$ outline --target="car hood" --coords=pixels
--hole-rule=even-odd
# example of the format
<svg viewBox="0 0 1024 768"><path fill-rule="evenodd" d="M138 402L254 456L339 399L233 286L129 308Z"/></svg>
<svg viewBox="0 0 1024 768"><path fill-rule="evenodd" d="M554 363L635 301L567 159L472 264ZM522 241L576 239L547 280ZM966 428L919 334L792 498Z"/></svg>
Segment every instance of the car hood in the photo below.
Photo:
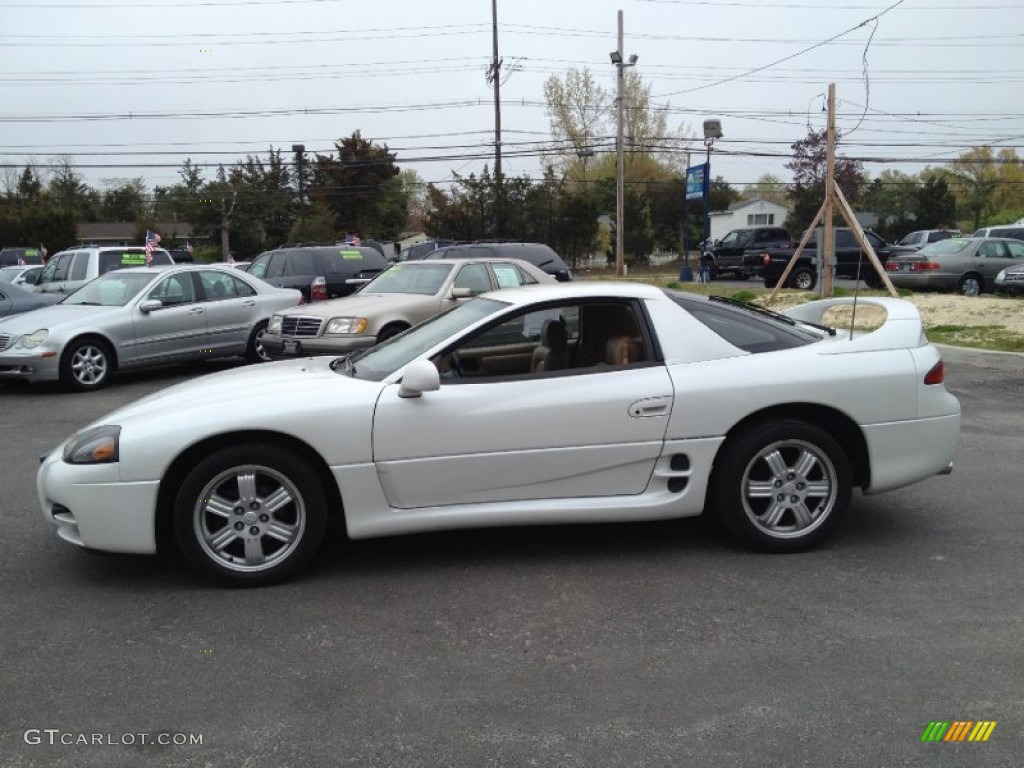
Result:
<svg viewBox="0 0 1024 768"><path fill-rule="evenodd" d="M0 320L0 331L6 334L26 334L44 328L54 331L66 326L71 327L86 322L94 323L98 318L125 311L125 306L102 306L55 304L51 306L38 308L28 313Z"/></svg>
<svg viewBox="0 0 1024 768"><path fill-rule="evenodd" d="M384 310L394 311L409 307L421 306L426 303L437 303L438 297L434 295L391 293L360 293L349 297L303 305L288 312L305 316L316 316L326 319L345 316L368 316Z"/></svg>

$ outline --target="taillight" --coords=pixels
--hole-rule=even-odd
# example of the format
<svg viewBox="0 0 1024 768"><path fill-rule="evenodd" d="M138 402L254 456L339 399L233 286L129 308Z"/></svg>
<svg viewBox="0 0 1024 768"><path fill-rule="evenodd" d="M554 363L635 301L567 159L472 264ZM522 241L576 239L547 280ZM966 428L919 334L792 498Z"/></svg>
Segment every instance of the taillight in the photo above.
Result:
<svg viewBox="0 0 1024 768"><path fill-rule="evenodd" d="M887 261L885 264L886 271L891 271L895 272L900 270L900 265L892 261Z"/></svg>
<svg viewBox="0 0 1024 768"><path fill-rule="evenodd" d="M928 372L924 378L924 384L927 385L941 384L944 380L944 368L943 361L939 360Z"/></svg>
<svg viewBox="0 0 1024 768"><path fill-rule="evenodd" d="M311 301L326 301L328 297L325 278L322 276L318 276L312 281L310 291L310 297Z"/></svg>
<svg viewBox="0 0 1024 768"><path fill-rule="evenodd" d="M913 262L912 269L914 271L924 271L937 270L941 268L940 264L934 262L924 261Z"/></svg>

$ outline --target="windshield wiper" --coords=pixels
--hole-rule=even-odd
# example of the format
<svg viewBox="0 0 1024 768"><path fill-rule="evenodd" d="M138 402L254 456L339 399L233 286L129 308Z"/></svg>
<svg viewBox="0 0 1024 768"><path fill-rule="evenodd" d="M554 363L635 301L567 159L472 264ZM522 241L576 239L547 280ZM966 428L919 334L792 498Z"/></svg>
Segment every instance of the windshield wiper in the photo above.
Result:
<svg viewBox="0 0 1024 768"><path fill-rule="evenodd" d="M836 336L836 330L828 326L806 321L797 321L790 317L781 313L757 305L718 295L709 295L709 300L743 308L762 315L767 316L791 326L804 325L818 329L832 336Z"/></svg>

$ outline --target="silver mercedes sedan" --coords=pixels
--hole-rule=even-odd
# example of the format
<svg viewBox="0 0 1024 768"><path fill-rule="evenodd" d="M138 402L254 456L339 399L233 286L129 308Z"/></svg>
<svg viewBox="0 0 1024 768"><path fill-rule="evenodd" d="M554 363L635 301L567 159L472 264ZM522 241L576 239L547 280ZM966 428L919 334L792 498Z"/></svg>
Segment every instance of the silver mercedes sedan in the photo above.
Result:
<svg viewBox="0 0 1024 768"><path fill-rule="evenodd" d="M298 290L277 288L228 266L189 265L166 267L141 267L114 271L94 279L56 305L0 321L0 380L17 379L32 381L58 380L69 389L92 390L104 386L116 370L221 357L244 356L252 363L267 359L261 340L271 314L299 304L302 296Z"/></svg>

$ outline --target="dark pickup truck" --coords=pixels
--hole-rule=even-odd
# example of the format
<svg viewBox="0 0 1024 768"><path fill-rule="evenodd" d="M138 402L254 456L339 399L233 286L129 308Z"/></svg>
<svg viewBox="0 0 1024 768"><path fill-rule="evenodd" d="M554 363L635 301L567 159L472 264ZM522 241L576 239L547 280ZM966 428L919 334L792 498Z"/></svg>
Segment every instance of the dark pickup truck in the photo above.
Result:
<svg viewBox="0 0 1024 768"><path fill-rule="evenodd" d="M744 256L748 251L756 249L765 249L784 248L790 244L791 238L787 230L780 227L758 226L731 230L722 239L714 241L713 245L703 253L703 263L709 270L711 279L730 274L739 278L746 279L760 273L760 265L748 263Z"/></svg>
<svg viewBox="0 0 1024 768"><path fill-rule="evenodd" d="M880 288L883 283L850 229L838 227L834 229L836 262L835 277L854 279L858 276L871 288ZM799 243L793 242L782 248L765 248L746 251L743 258L751 269L756 265L766 287L775 287ZM787 286L803 290L813 290L817 281L816 234L810 240L789 275ZM865 235L883 265L890 255L892 246L872 231L866 231Z"/></svg>

